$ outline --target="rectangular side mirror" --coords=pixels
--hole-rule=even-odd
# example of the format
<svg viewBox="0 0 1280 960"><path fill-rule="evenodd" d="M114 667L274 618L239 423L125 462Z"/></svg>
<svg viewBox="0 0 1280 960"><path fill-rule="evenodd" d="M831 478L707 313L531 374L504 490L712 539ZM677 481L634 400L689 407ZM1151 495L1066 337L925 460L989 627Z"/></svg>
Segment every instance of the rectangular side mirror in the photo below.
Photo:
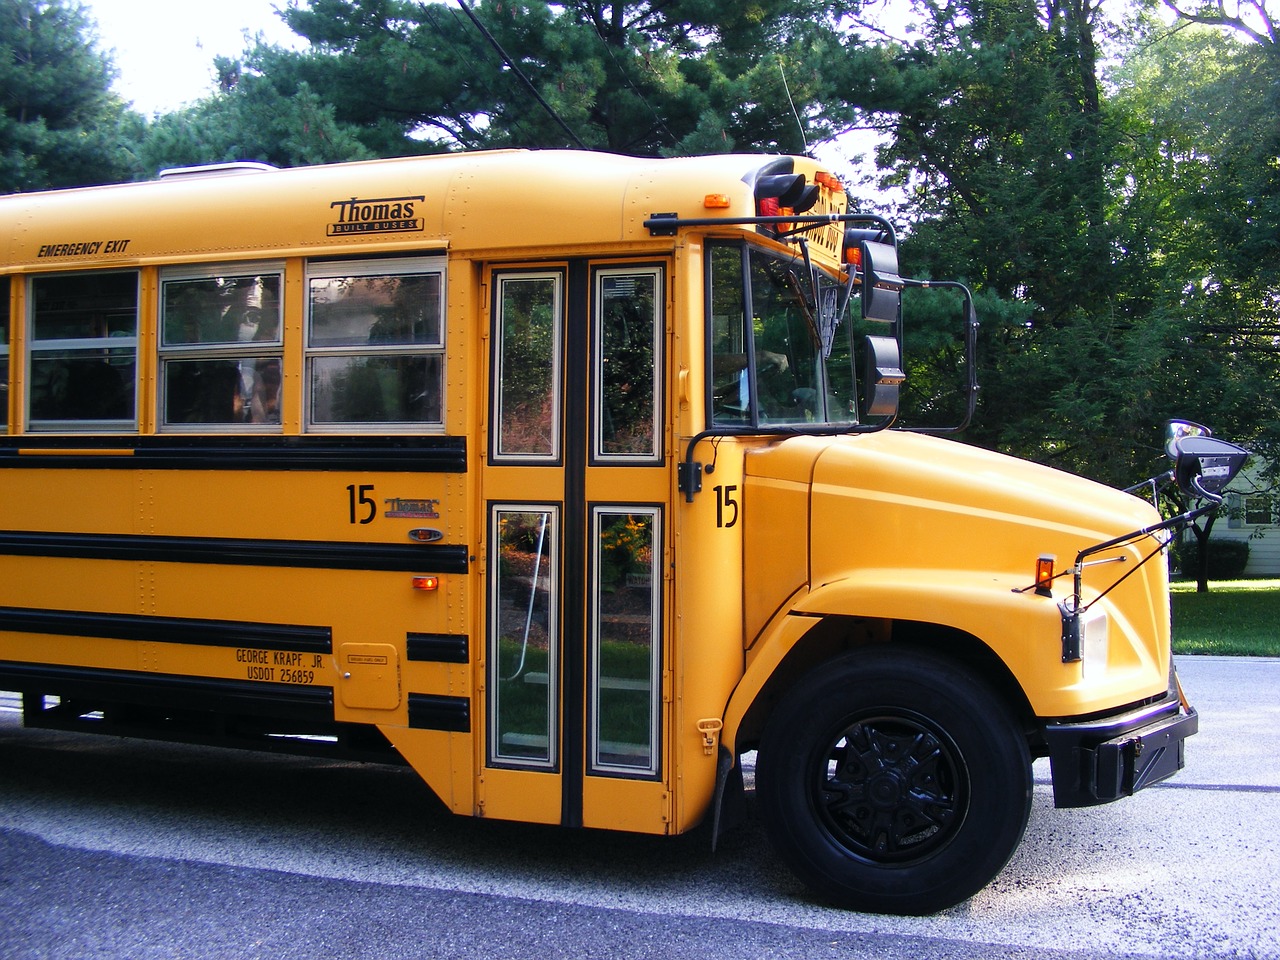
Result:
<svg viewBox="0 0 1280 960"><path fill-rule="evenodd" d="M863 240L861 281L862 287L862 314L864 319L888 323L898 322L900 312L901 294L904 284L899 272L897 251L894 246L876 241Z"/></svg>
<svg viewBox="0 0 1280 960"><path fill-rule="evenodd" d="M865 340L865 356L863 417L896 417L898 412L900 389L906 377L901 365L901 358L898 342L893 337L867 336Z"/></svg>

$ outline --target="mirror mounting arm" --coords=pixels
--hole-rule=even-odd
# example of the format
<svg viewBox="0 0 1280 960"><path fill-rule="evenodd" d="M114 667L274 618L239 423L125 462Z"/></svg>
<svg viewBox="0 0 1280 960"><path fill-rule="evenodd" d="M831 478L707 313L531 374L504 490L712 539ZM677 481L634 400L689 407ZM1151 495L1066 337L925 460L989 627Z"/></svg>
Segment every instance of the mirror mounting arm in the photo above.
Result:
<svg viewBox="0 0 1280 960"><path fill-rule="evenodd" d="M1225 488L1243 465L1249 454L1244 448L1209 436L1207 429L1191 423L1192 430L1172 437L1167 450L1174 463L1174 469L1163 478L1157 477L1138 485L1152 484L1153 490L1160 479L1171 479L1187 495L1202 501L1201 505L1176 516L1078 551L1073 569L1073 593L1059 605L1063 622L1063 662L1079 659L1081 631L1080 618L1084 610L1082 581L1086 558L1108 550L1123 546L1166 530L1180 529L1219 508L1225 497ZM1168 543L1164 543L1092 601L1091 605L1161 552Z"/></svg>
<svg viewBox="0 0 1280 960"><path fill-rule="evenodd" d="M972 292L965 284L957 281L929 281L901 278L905 287L922 289L937 288L958 290L964 298L965 322L964 336L966 391L966 405L964 417L958 425L946 427L908 427L909 431L925 434L942 435L962 432L970 425L975 414L977 398L980 388L977 375L977 335L980 324L978 320Z"/></svg>

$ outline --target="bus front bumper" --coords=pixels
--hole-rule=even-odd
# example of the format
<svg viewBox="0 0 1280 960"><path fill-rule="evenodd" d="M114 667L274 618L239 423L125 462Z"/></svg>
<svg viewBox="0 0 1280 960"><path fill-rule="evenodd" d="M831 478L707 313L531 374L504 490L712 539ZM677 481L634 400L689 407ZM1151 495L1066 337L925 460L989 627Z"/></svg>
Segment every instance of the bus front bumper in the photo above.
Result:
<svg viewBox="0 0 1280 960"><path fill-rule="evenodd" d="M1198 731L1198 714L1181 696L1175 681L1165 697L1158 701L1124 713L1084 722L1052 722L1045 725L1044 731L1049 750L1056 807L1085 807L1113 801L1171 777L1185 765L1185 739Z"/></svg>

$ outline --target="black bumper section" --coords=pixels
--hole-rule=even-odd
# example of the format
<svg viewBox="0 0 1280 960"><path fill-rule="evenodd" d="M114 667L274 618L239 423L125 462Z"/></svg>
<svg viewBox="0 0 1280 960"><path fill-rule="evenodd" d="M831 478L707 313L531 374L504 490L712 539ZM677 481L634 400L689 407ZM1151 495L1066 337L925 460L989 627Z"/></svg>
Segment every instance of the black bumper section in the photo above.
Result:
<svg viewBox="0 0 1280 960"><path fill-rule="evenodd" d="M1185 739L1198 731L1198 715L1194 709L1183 705L1176 690L1171 689L1163 700L1126 713L1091 721L1072 723L1047 723L1044 730L1050 753L1055 807L1085 807L1110 802L1171 777L1185 765Z"/></svg>

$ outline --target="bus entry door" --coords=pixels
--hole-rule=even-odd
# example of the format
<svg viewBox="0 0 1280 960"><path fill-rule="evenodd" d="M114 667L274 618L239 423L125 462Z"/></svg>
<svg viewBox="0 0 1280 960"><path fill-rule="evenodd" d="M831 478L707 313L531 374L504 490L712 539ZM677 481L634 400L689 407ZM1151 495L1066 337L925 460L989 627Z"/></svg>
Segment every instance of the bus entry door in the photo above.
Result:
<svg viewBox="0 0 1280 960"><path fill-rule="evenodd" d="M486 512L486 594L485 761L476 792L481 813L506 818L657 833L670 829L670 802L664 733L669 723L663 694L664 648L670 596L666 571L669 476L664 460L663 423L666 264L573 261L543 267L495 268L489 275L492 385L483 492Z"/></svg>

